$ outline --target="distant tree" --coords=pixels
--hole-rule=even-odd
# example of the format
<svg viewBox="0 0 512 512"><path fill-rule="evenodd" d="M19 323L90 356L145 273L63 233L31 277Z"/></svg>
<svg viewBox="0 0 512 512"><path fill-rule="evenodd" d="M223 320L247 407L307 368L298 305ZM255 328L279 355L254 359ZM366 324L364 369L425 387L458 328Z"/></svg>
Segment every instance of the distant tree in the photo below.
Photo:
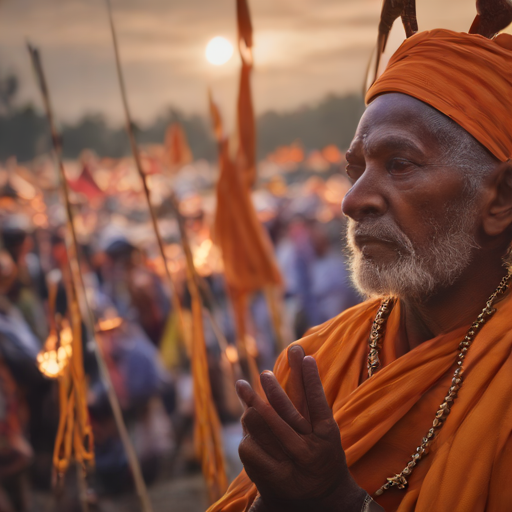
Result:
<svg viewBox="0 0 512 512"><path fill-rule="evenodd" d="M5 113L11 113L14 107L14 102L19 89L19 81L16 75L12 74L8 74L7 76L0 76L0 104L1 110Z"/></svg>
<svg viewBox="0 0 512 512"><path fill-rule="evenodd" d="M64 125L62 130L63 150L64 156L68 158L73 158L80 154L83 149L91 149L101 156L107 156L117 158L127 155L130 150L128 138L124 129L120 128L113 128L109 127L107 122L103 115L99 114L88 114L76 123Z"/></svg>
<svg viewBox="0 0 512 512"><path fill-rule="evenodd" d="M4 160L12 156L16 156L20 162L30 160L41 154L46 153L51 150L51 142L46 119L41 115L30 105L17 109L8 115L0 116L0 159Z"/></svg>
<svg viewBox="0 0 512 512"><path fill-rule="evenodd" d="M330 144L335 144L343 149L349 145L364 106L361 98L355 94L342 97L330 95L318 104L283 113L272 111L265 113L257 118L257 131L258 155L261 159L278 147L300 141L306 150L320 148ZM27 161L52 150L47 121L32 105L19 106L16 101L19 88L19 80L14 74L2 75L0 69L0 161L15 155L19 161ZM85 149L91 149L99 155L117 158L130 154L130 145L123 126L111 127L102 114L88 114L75 123L64 124L61 129L64 157L75 158ZM188 115L177 109L170 108L148 125L138 124L134 126L138 144L163 143L167 126L179 122L182 126L195 159L204 158L212 161L216 159L216 146L208 121L199 115Z"/></svg>
<svg viewBox="0 0 512 512"><path fill-rule="evenodd" d="M360 95L350 95L342 97L331 95L325 98L317 106L308 106L293 111L282 113L271 111L263 114L257 119L258 135L258 154L261 158L278 147L300 141L307 150L323 147L332 143L343 149L348 147L355 131L358 121L364 110L364 104Z"/></svg>

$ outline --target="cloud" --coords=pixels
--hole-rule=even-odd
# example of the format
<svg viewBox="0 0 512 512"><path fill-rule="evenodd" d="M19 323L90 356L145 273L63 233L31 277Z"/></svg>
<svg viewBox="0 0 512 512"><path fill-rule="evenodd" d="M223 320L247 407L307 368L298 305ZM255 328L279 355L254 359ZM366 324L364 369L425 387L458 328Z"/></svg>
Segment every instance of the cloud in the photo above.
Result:
<svg viewBox="0 0 512 512"><path fill-rule="evenodd" d="M346 93L360 90L369 56L375 43L381 0L250 0L255 32L255 50L256 66L254 84L256 109L286 109L319 99L326 92ZM113 7L132 110L138 119L147 121L171 103L186 111L206 113L205 89L209 82L224 100L227 110L232 109L235 99L238 66L236 57L223 68L212 68L204 61L204 48L210 38L221 34L235 41L235 0L111 0ZM0 56L2 69L16 69L23 81L22 100L39 102L24 44L27 38L42 48L56 110L61 119L74 120L85 112L102 111L114 121L119 121L122 116L108 24L103 0L4 0L0 4ZM474 2L465 0L423 0L418 2L418 16L422 30L438 26L467 31L475 12ZM391 49L400 45L402 35L398 29L390 42Z"/></svg>

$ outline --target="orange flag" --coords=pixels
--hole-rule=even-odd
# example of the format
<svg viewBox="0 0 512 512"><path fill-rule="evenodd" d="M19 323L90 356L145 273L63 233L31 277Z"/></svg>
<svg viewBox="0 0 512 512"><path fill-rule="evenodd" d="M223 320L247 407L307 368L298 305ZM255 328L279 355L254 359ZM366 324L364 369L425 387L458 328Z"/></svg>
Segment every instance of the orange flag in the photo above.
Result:
<svg viewBox="0 0 512 512"><path fill-rule="evenodd" d="M255 119L251 91L251 78L252 64L248 64L243 60L240 80L240 84L238 100L238 111L237 122L239 143L237 155L238 165L242 170L247 182L247 187L252 187L256 180L256 142Z"/></svg>
<svg viewBox="0 0 512 512"><path fill-rule="evenodd" d="M219 142L219 160L220 172L217 188L217 208L214 226L215 239L221 248L223 257L226 281L230 287L240 292L249 293L264 288L265 286L281 284L281 277L273 254L270 240L258 218L252 202L249 188L240 171L230 157L227 139Z"/></svg>
<svg viewBox="0 0 512 512"><path fill-rule="evenodd" d="M210 95L210 109L219 148L219 167L220 173L217 185L217 208L214 227L214 236L222 252L226 280L233 305L237 334L237 342L242 368L256 390L261 391L254 351L247 351L246 321L248 293L281 284L282 280L274 257L270 239L259 221L251 199L250 191L256 180L256 133L250 81L253 62L252 55L252 25L247 0L237 0L238 43L242 64L237 114L237 148L235 160L231 158L228 142L225 138L220 114Z"/></svg>
<svg viewBox="0 0 512 512"><path fill-rule="evenodd" d="M191 151L184 131L179 123L174 123L168 127L165 136L165 147L168 163L172 169L186 165L193 161L193 156Z"/></svg>
<svg viewBox="0 0 512 512"><path fill-rule="evenodd" d="M219 499L225 492L228 484L225 469L222 449L221 428L210 386L207 357L204 337L201 301L197 292L192 299L192 327L193 331L192 348L192 370L194 386L195 419L194 440L196 455L201 462L203 474L207 483L210 501L212 503Z"/></svg>
<svg viewBox="0 0 512 512"><path fill-rule="evenodd" d="M253 38L252 40L253 32L251 18L247 0L237 0L237 16L238 36L239 42L242 40L247 48L252 48L253 44Z"/></svg>
<svg viewBox="0 0 512 512"><path fill-rule="evenodd" d="M272 250L271 242L258 219L251 198L249 186L245 177L230 155L228 141L223 138L218 138L220 174L217 185L217 207L214 225L214 237L222 252L224 265L225 276L233 305L237 330L237 343L242 366L246 375L255 389L260 390L257 367L253 354L249 353L246 346L245 316L247 311L247 294L267 286L281 284L281 277ZM210 106L216 134L223 134L221 116L210 95Z"/></svg>
<svg viewBox="0 0 512 512"><path fill-rule="evenodd" d="M242 63L238 101L237 123L238 131L238 145L235 162L231 157L228 142L224 136L221 115L210 94L209 98L214 130L219 146L219 164L220 172L217 188L217 207L214 230L216 239L222 250L227 284L231 289L244 294L259 290L269 285L281 284L281 278L273 253L271 243L258 218L251 199L250 188L256 179L255 122L250 85L250 75L252 68L252 25L247 0L237 0L237 14L239 46Z"/></svg>
<svg viewBox="0 0 512 512"><path fill-rule="evenodd" d="M217 106L213 100L212 94L209 88L208 93L209 107L213 130L214 132L215 138L219 143L224 139L224 135L222 119L219 110Z"/></svg>
<svg viewBox="0 0 512 512"><path fill-rule="evenodd" d="M222 448L221 427L215 406L211 389L203 325L202 302L196 280L197 276L190 247L184 225L179 213L179 207L177 202L173 197L174 208L178 216L178 221L187 267L187 282L192 304L192 355L191 359L192 367L195 413L194 440L196 455L201 461L203 474L207 484L210 502L214 502L220 498L226 490L228 485Z"/></svg>
<svg viewBox="0 0 512 512"><path fill-rule="evenodd" d="M246 177L249 188L253 186L256 179L256 142L255 119L252 100L251 83L251 75L253 64L252 54L253 38L252 25L247 0L237 0L238 39L240 55L242 62L237 110L238 147L237 154L237 162Z"/></svg>

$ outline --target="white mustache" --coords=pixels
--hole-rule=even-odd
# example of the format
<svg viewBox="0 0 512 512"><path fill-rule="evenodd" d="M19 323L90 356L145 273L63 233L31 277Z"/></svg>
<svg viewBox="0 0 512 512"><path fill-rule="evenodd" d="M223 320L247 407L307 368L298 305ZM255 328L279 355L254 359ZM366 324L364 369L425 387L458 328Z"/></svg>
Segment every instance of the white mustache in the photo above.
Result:
<svg viewBox="0 0 512 512"><path fill-rule="evenodd" d="M415 252L412 242L399 227L387 221L378 220L367 221L360 223L348 218L348 237L349 243L352 249L357 248L356 237L366 237L396 245L400 252L404 252L414 254Z"/></svg>

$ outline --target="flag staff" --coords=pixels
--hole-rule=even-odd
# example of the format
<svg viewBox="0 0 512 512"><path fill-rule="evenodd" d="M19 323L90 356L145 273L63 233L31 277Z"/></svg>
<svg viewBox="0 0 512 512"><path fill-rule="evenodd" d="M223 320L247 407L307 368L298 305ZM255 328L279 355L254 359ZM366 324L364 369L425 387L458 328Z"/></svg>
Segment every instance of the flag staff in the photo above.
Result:
<svg viewBox="0 0 512 512"><path fill-rule="evenodd" d="M126 93L126 89L120 59L116 32L112 12L111 4L110 0L105 0L108 15L114 50L117 73L125 117L125 123L131 150L137 171L142 181L144 193L147 203L152 225L163 262L165 270L167 284L171 294L171 298L174 310L178 315L180 332L183 334L183 322L181 305L176 285L171 275L168 265L163 242L159 229L156 215L151 200L151 193L148 184L146 175L143 170L139 152L133 128L133 124Z"/></svg>
<svg viewBox="0 0 512 512"><path fill-rule="evenodd" d="M187 285L192 298L193 323L192 328L192 361L194 384L194 393L196 409L196 451L202 460L203 472L208 486L211 502L219 499L227 487L227 478L225 473L219 422L211 394L202 321L203 312L192 255L180 213L176 196L172 193L170 201L177 217L182 243L187 265ZM133 129L133 124L128 102L121 64L117 39L110 0L105 0L108 14L114 50L117 73L125 116L125 122L132 153L138 173L142 181L154 232L156 237L166 273L167 281L170 290L174 308L178 312L180 332L184 334L184 326L180 301L177 292L177 288L168 268L163 242L159 229L156 215L151 202L151 197L146 175L143 171L138 147ZM219 328L214 328L220 345L223 339L218 337ZM213 316L209 315L212 323L217 327Z"/></svg>
<svg viewBox="0 0 512 512"><path fill-rule="evenodd" d="M141 504L142 512L152 512L152 507L133 444L130 439L122 414L121 408L112 383L108 369L96 336L95 319L86 297L85 288L77 257L78 244L73 221L73 214L69 197L69 188L66 178L63 165L61 139L56 128L49 92L40 55L39 50L28 43L28 48L43 101L50 128L54 152L65 203L69 236L68 241L68 247L69 263L71 270L70 288L72 292L71 300L77 305L78 296L77 291L79 287L82 293L83 305L87 315L86 321L88 325L89 331L95 342L95 351L101 375L106 385L107 395L134 479L137 493ZM79 314L79 307L74 308Z"/></svg>

